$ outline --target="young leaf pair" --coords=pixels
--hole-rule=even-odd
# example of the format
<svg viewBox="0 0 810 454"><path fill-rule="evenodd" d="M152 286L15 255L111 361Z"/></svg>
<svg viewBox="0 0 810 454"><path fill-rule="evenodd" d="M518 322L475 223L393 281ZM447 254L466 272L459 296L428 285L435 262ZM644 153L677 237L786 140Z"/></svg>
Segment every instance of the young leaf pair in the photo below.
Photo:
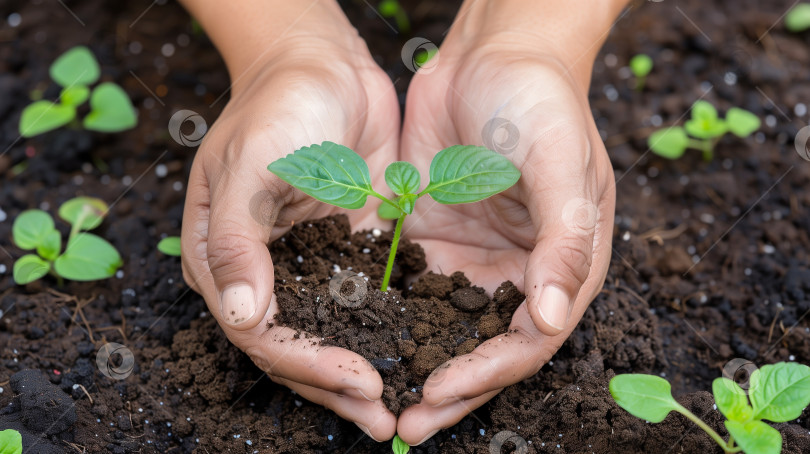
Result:
<svg viewBox="0 0 810 454"><path fill-rule="evenodd" d="M653 152L663 157L671 159L679 159L689 147L702 151L704 160L710 162L713 158L713 151L716 144L726 133L730 132L736 136L742 138L748 137L760 128L761 122L756 115L746 110L734 107L728 110L725 119L719 118L716 108L709 102L701 100L692 105L691 118L681 127L670 127L656 131L648 139L648 145Z"/></svg>
<svg viewBox="0 0 810 454"><path fill-rule="evenodd" d="M17 217L12 227L13 242L22 250L36 250L36 254L28 254L15 261L13 269L13 277L16 283L22 285L38 280L50 272L60 279L64 278L77 281L88 281L104 279L112 276L122 264L122 260L116 249L104 239L86 232L99 226L108 210L106 203L99 199L87 197L78 197L65 202L59 209L59 216L72 226L66 248L61 254L62 238L60 233L56 228L52 217L45 211L34 209L25 211Z"/></svg>
<svg viewBox="0 0 810 454"><path fill-rule="evenodd" d="M698 425L714 439L726 453L743 452L747 454L780 454L782 446L782 437L778 431L762 421L785 422L797 419L810 402L810 367L795 363L780 363L773 365L767 365L750 374L748 394L735 382L727 378L716 378L712 386L716 407L727 419L724 424L730 436L727 442L704 422L672 398L670 383L662 378L653 375L633 374L618 375L611 380L609 385L610 393L619 405L634 416L655 423L662 422L671 411L679 412Z"/></svg>
<svg viewBox="0 0 810 454"><path fill-rule="evenodd" d="M430 165L430 182L421 192L421 177L418 170L412 164L400 161L390 164L385 171L385 181L396 196L392 199L384 196L372 188L369 169L362 157L347 147L329 142L302 148L270 164L267 168L280 178L301 191L322 202L346 209L357 209L364 206L369 195L378 198L384 202L377 211L383 219L397 219L381 291L387 291L404 219L413 212L415 203L421 196L428 195L441 204L455 204L476 202L502 192L515 184L521 176L519 170L505 157L484 147L456 145L445 149L436 154Z"/></svg>
<svg viewBox="0 0 810 454"><path fill-rule="evenodd" d="M111 82L101 83L91 91L89 87L100 78L100 67L92 53L85 46L77 46L67 51L54 61L50 68L50 76L62 88L58 102L39 100L27 106L22 113L19 125L19 132L24 137L32 137L69 124L74 121L77 115L77 108L89 99L91 110L82 123L85 129L103 132L117 132L132 128L137 124L136 112L128 96L120 86Z"/></svg>

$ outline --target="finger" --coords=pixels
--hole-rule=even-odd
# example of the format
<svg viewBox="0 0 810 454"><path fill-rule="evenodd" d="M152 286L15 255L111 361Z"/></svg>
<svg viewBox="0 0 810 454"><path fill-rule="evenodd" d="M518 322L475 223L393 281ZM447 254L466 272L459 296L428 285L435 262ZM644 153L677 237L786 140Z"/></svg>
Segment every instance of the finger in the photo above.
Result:
<svg viewBox="0 0 810 454"><path fill-rule="evenodd" d="M401 439L411 446L422 444L442 429L450 427L462 420L465 416L491 399L502 390L498 389L473 398L457 401L437 407L421 402L406 409L400 416L397 425L397 433Z"/></svg>
<svg viewBox="0 0 810 454"><path fill-rule="evenodd" d="M377 442L391 439L397 431L397 419L385 406L381 400L370 400L352 397L348 395L324 390L279 377L271 376L272 380L291 389L306 399L333 411L343 418L356 423L360 429Z"/></svg>
<svg viewBox="0 0 810 454"><path fill-rule="evenodd" d="M535 374L553 355L566 339L568 332L553 336L544 335L537 330L524 302L519 306L514 315L508 332L492 338L480 345L471 353L452 359L435 370L426 380L423 390L423 403L434 406L445 405L451 402L470 399L483 394L509 386Z"/></svg>
<svg viewBox="0 0 810 454"><path fill-rule="evenodd" d="M181 260L184 279L191 288L208 299L202 289L213 288L213 283L207 261L207 251L209 216L210 194L208 182L202 170L201 159L196 159L192 166L189 177L182 221L181 236Z"/></svg>

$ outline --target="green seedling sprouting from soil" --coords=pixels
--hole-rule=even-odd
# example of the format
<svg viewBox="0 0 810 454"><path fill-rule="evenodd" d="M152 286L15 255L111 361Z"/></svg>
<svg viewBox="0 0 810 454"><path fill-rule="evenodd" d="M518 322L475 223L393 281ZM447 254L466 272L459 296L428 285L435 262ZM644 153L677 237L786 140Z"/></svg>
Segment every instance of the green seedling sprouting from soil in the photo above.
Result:
<svg viewBox="0 0 810 454"><path fill-rule="evenodd" d="M396 434L394 438L393 437L392 448L393 454L408 454L410 450L410 446L406 443Z"/></svg>
<svg viewBox="0 0 810 454"><path fill-rule="evenodd" d="M787 30L795 33L799 33L810 29L810 3L802 3L796 5L788 11L784 19L784 23Z"/></svg>
<svg viewBox="0 0 810 454"><path fill-rule="evenodd" d="M58 128L70 124L78 125L77 116L77 109L89 99L90 110L81 123L85 129L103 132L117 132L133 128L137 123L136 112L128 96L120 86L111 82L103 82L91 90L89 86L97 82L100 77L100 66L90 50L83 46L78 46L69 50L56 59L50 67L50 77L62 88L58 101L37 100L25 108L20 116L19 131L23 137L32 137Z"/></svg>
<svg viewBox="0 0 810 454"><path fill-rule="evenodd" d="M780 454L782 446L782 436L778 431L762 421L785 422L799 418L804 408L810 404L810 367L796 363L782 363L767 365L753 372L749 378L749 389L747 394L735 381L727 378L718 378L713 381L712 389L717 409L727 418L724 424L729 434L729 440L725 441L722 437L698 417L674 400L669 382L657 376L640 374L625 374L614 377L609 384L610 393L619 405L634 416L655 423L662 422L671 411L676 411L695 423L717 442L726 453L767 454Z"/></svg>
<svg viewBox="0 0 810 454"><path fill-rule="evenodd" d="M179 257L181 254L181 244L180 237L176 236L171 236L163 238L158 244L157 249L165 255Z"/></svg>
<svg viewBox="0 0 810 454"><path fill-rule="evenodd" d="M21 434L16 430L8 429L0 431L0 454L22 454L22 439Z"/></svg>
<svg viewBox="0 0 810 454"><path fill-rule="evenodd" d="M61 285L63 278L76 281L90 281L110 278L122 264L122 259L118 252L110 243L98 236L86 232L99 226L108 212L108 206L102 200L88 197L78 197L65 202L59 209L59 216L71 225L71 229L66 248L61 254L62 238L61 234L55 227L53 219L47 212L37 209L24 211L15 220L12 229L14 243L22 250L35 250L37 254L27 254L17 260L13 267L13 277L16 283L22 285L35 281L50 273L58 278Z"/></svg>
<svg viewBox="0 0 810 454"><path fill-rule="evenodd" d="M646 78L653 68L653 62L652 58L645 54L637 54L629 61L629 67L635 78L636 83L635 88L638 91L642 91L646 82Z"/></svg>
<svg viewBox="0 0 810 454"><path fill-rule="evenodd" d="M397 27L401 33L409 33L410 29L410 22L407 13L398 0L383 0L378 4L377 9L381 16L388 19L393 18L397 25Z"/></svg>
<svg viewBox="0 0 810 454"><path fill-rule="evenodd" d="M397 220L381 290L387 291L405 216L413 212L416 200L425 195L429 195L437 202L443 204L456 204L478 202L512 187L520 179L520 171L505 157L484 147L456 145L445 149L436 154L431 163L429 173L431 182L420 191L421 177L416 167L409 163L400 161L390 164L385 171L385 182L397 196L392 200L382 195L372 188L368 166L362 157L347 147L330 142L325 142L300 149L270 164L267 169L291 185L319 201L347 209L358 209L364 206L369 195L384 201L377 212L382 218Z"/></svg>
<svg viewBox="0 0 810 454"><path fill-rule="evenodd" d="M686 121L683 127L674 126L659 130L650 135L648 139L648 145L653 152L668 159L678 159L690 148L700 150L705 161L712 161L714 153L714 147L725 134L729 132L740 138L748 137L760 128L761 121L755 114L741 108L733 107L727 111L725 119L719 118L716 108L709 102L700 100L693 105L690 119Z"/></svg>

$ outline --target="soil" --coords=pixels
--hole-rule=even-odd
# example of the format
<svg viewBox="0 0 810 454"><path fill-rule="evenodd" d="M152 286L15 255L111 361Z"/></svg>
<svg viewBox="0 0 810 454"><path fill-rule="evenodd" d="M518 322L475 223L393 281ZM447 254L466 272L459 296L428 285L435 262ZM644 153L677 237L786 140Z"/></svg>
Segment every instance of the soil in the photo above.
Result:
<svg viewBox="0 0 810 454"><path fill-rule="evenodd" d="M210 126L227 101L228 79L220 58L176 2L78 2L4 2L0 8L0 98L0 409L0 425L23 430L27 452L198 453L385 452L389 444L375 444L352 424L274 384L225 338L199 297L184 284L178 260L155 252L160 236L179 233L185 184L194 151L171 140L166 127L175 110L195 110ZM793 138L808 123L807 104L810 100L810 34L787 33L779 22L792 0L687 1L644 3L619 20L596 61L590 95L592 110L616 171L617 199L613 258L604 287L564 346L538 374L507 389L465 419L411 451L417 453L474 453L511 452L564 453L721 452L700 430L677 414L658 425L635 419L612 403L606 383L616 373L654 373L668 378L679 401L726 435L707 390L724 371L743 381L753 366L782 361L810 362L810 212L810 164L795 152ZM11 222L22 210L36 206L53 212L64 200L83 194L105 197L114 207L98 232L116 246L126 262L119 276L99 283L68 283L61 288L50 278L21 288L12 284L11 265L23 252L11 244ZM101 61L103 79L122 84L140 113L137 129L109 136L65 129L24 141L17 134L19 114L35 88L51 99L59 90L48 81L47 66L57 55L76 44L88 44ZM678 123L691 104L702 96L724 111L733 105L745 108L764 118L762 129L749 139L726 138L717 146L714 161L705 163L696 152L672 163L647 153L646 138L658 126ZM399 58L402 44L413 35L440 43L459 2L402 1L411 16L412 34L396 34L363 2L343 2L346 11L394 82L402 101L410 74ZM315 260L298 264L296 255L276 263L288 273L292 287L279 291L291 297L299 285L322 293L331 270L317 270L323 264L351 267L334 256L347 249L325 247ZM480 313L456 311L447 278L431 275L395 295L407 314L443 286L440 305L472 323L481 323ZM134 356L134 372L122 381L106 377L96 365L96 352L108 342L120 342ZM773 425L784 435L783 453L810 452L810 409L794 422ZM624 66L639 51L652 55L656 66L640 93ZM368 301L379 319L375 287L381 267L356 256L369 282ZM384 245L386 232L376 244L360 232L350 239L376 251ZM453 292L476 292L473 286L451 280ZM43 414L35 403L45 395L55 406ZM410 365L412 377L400 385L416 387L421 373ZM293 253L297 245L276 245L273 254ZM72 402L76 422L61 409ZM20 13L21 23L12 28L10 14ZM420 267L402 262L400 273ZM364 309L346 311L360 321ZM394 409L401 392L386 401ZM496 300L479 312L493 311Z"/></svg>

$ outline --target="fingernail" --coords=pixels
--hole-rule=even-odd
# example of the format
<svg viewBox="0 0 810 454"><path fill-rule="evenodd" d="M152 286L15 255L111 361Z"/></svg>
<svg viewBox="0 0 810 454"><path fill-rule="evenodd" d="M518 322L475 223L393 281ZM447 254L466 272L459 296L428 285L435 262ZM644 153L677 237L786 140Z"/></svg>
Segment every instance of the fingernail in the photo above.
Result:
<svg viewBox="0 0 810 454"><path fill-rule="evenodd" d="M418 443L417 442L414 446L420 445L435 435L438 431L439 430L435 430L431 432Z"/></svg>
<svg viewBox="0 0 810 454"><path fill-rule="evenodd" d="M380 442L380 440L378 440L372 436L370 430L365 426L359 423L355 423L364 433L372 439L377 442Z"/></svg>
<svg viewBox="0 0 810 454"><path fill-rule="evenodd" d="M550 285L544 288L540 296L539 309L539 313L542 319L549 325L559 330L563 330L567 324L571 305L568 296L558 287Z"/></svg>
<svg viewBox="0 0 810 454"><path fill-rule="evenodd" d="M374 401L374 400L367 397L363 391L357 388L353 388L349 389L344 389L343 393L348 396L351 397L356 398L360 398L364 399L368 401Z"/></svg>
<svg viewBox="0 0 810 454"><path fill-rule="evenodd" d="M251 286L244 284L228 286L222 293L220 297L221 309L222 316L224 321L231 325L237 325L251 318L256 311L257 303L255 297L255 292Z"/></svg>

